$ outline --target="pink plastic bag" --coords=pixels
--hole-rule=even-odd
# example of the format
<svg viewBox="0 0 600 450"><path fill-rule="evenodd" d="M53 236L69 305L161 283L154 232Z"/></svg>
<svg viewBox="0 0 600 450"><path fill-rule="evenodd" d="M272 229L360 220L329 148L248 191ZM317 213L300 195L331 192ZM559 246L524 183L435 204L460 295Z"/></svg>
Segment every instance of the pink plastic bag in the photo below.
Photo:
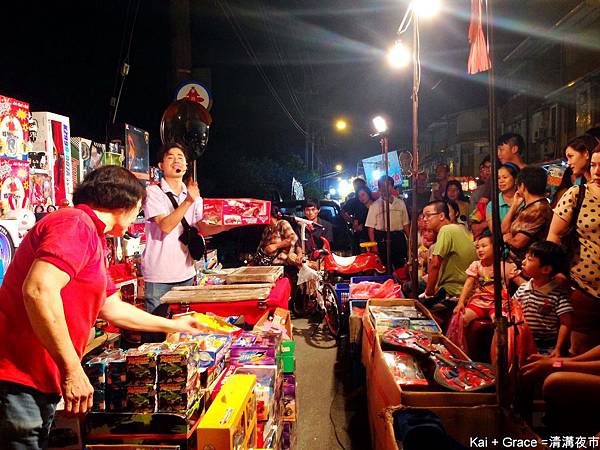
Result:
<svg viewBox="0 0 600 450"><path fill-rule="evenodd" d="M466 353L468 353L467 345L465 335L463 316L464 314L464 310L453 314L449 323L446 335L446 337L458 347Z"/></svg>

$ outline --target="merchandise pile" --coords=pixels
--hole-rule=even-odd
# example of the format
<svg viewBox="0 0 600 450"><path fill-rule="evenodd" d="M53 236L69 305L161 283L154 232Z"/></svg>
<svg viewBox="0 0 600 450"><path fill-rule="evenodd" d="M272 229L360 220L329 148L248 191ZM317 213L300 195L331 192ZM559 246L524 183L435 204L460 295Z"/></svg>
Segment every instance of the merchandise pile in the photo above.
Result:
<svg viewBox="0 0 600 450"><path fill-rule="evenodd" d="M205 329L199 334L171 333L164 342L147 344L126 351L118 349L106 351L86 362L84 366L95 390L93 412L86 418L88 435L94 443L102 443L103 439L96 439L107 428L115 430L125 427L132 414L147 414L149 422L160 422L162 415L179 415L190 424L197 423L196 438L203 449L210 445L222 449L227 441L234 449L234 440L243 448L267 448L288 449L294 447L296 428L294 342L287 339L291 334L288 311L277 309L267 313L252 331L243 331L217 317L195 313ZM118 432L110 440L119 439Z"/></svg>

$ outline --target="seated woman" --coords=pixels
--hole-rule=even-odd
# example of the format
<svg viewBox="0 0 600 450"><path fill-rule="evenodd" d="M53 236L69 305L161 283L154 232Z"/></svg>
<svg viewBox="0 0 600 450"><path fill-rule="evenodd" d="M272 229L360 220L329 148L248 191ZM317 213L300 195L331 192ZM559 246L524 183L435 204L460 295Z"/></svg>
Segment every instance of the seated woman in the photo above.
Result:
<svg viewBox="0 0 600 450"><path fill-rule="evenodd" d="M503 231L508 229L503 239L510 249L510 258L519 268L524 258L527 250L532 243L545 240L553 214L551 207L545 195L547 180L547 173L543 168L534 166L526 166L518 173L516 182L517 188L513 202L508 212L502 222Z"/></svg>
<svg viewBox="0 0 600 450"><path fill-rule="evenodd" d="M584 431L589 427L589 431L597 433L597 408L600 403L600 346L597 346L578 356L567 358L544 356L539 354L533 355L529 358L529 363L522 367L521 374L524 382L543 382L543 396L547 406L546 423L554 428L561 427L572 432L573 430Z"/></svg>
<svg viewBox="0 0 600 450"><path fill-rule="evenodd" d="M272 206L270 221L263 231L262 237L252 264L261 266L280 265L297 265L299 258L296 250L298 238L289 222L279 218L280 214L279 210L276 206Z"/></svg>

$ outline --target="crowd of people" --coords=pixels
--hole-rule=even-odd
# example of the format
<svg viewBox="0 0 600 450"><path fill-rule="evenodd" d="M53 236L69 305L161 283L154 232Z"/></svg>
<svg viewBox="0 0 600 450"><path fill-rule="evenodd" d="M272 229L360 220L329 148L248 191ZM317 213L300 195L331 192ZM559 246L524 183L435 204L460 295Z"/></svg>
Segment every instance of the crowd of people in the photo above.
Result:
<svg viewBox="0 0 600 450"><path fill-rule="evenodd" d="M600 219L600 129L593 129L586 134L570 141L564 150L568 166L558 189L550 189L546 170L539 165L528 165L523 161L524 139L513 132L501 136L497 144L498 169L497 173L501 244L501 254L494 254L491 194L491 162L488 156L481 161L478 185L468 198L459 181L452 179L448 165L439 163L429 201L418 213L419 299L429 308L445 328L453 316L458 315L465 333L469 333L474 320L494 320L494 259L500 259L502 295L505 311L519 311L532 342L519 351L526 362L521 372L524 380L544 380L544 395L556 403L562 392L570 393L584 381L597 387L590 392L600 391ZM375 242L369 248L386 261L386 202L390 212L391 250L390 263L397 278L406 280L408 258L409 212L403 199L395 189L391 177L382 177L378 183L378 192L372 193L362 179L354 179L354 194L341 208L354 233L354 253L359 252L361 242ZM289 252L297 245L298 239L287 242ZM599 401L600 395L586 397L587 401Z"/></svg>

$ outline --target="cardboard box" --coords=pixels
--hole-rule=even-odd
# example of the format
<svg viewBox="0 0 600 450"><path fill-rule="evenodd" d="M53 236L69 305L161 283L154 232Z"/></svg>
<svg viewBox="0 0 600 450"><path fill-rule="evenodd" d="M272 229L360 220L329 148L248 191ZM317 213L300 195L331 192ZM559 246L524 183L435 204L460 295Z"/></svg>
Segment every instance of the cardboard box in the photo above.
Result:
<svg viewBox="0 0 600 450"><path fill-rule="evenodd" d="M412 391L400 388L384 359L380 338L374 327L369 314L364 314L363 319L362 352L361 360L366 369L369 422L373 448L387 450L384 437L386 424L383 415L384 410L391 407L404 406L422 407L426 408L440 406L469 406L490 405L496 403L496 393L466 393L445 391L442 387L435 391ZM433 335L434 341L443 342L446 347L457 357L467 360L469 359L460 349L442 335ZM369 300L369 303L388 302L391 300ZM417 302L413 300L394 300L394 302Z"/></svg>
<svg viewBox="0 0 600 450"><path fill-rule="evenodd" d="M264 313L254 326L254 330L277 332L282 333L282 338L289 340L293 339L292 324L289 310L279 307Z"/></svg>
<svg viewBox="0 0 600 450"><path fill-rule="evenodd" d="M232 375L226 383L222 386L221 390L212 404L199 422L197 435L198 449L205 449L212 448L222 450L232 450L236 448L246 449L255 447L257 439L257 429L256 400L254 392L256 381L256 375Z"/></svg>
<svg viewBox="0 0 600 450"><path fill-rule="evenodd" d="M533 445L528 446L544 450L549 449L543 442L525 422L513 416L507 411L496 406L484 405L486 406L460 407L430 407L426 408L441 418L444 429L449 436L466 448L474 448L472 438L480 438L475 443L484 443L483 447L492 448L497 447L490 442L496 437L499 442L504 438L538 441ZM401 411L411 411L411 407L394 407L386 409L382 415L385 422L385 428L380 440L381 445L377 447L388 450L399 450L393 427L393 421L394 415Z"/></svg>
<svg viewBox="0 0 600 450"><path fill-rule="evenodd" d="M37 138L33 143L32 152L39 153L44 153L48 162L48 169L39 171L45 174L49 171L54 183L54 204L58 205L65 200L72 204L73 182L73 173L70 146L70 122L68 117L48 112L33 112L32 116L37 122ZM38 169L31 169L34 174Z"/></svg>
<svg viewBox="0 0 600 450"><path fill-rule="evenodd" d="M267 224L270 219L271 202L262 200L241 198L239 199L211 199L205 198L203 201L203 214L202 221L209 224L220 225L246 225Z"/></svg>
<svg viewBox="0 0 600 450"><path fill-rule="evenodd" d="M30 147L30 135L29 104L12 98L0 95L0 157L13 159L26 160ZM37 133L33 137L37 137Z"/></svg>
<svg viewBox="0 0 600 450"><path fill-rule="evenodd" d="M411 307L415 309L422 318L416 318L417 322L422 323L424 319L428 321L427 324L431 326L433 329L438 328L433 334L442 334L442 330L436 322L429 310L418 301L407 299L369 299L367 303L367 308L366 312L376 329L379 335L383 334L387 329L396 327L407 328L411 328L411 318L407 317L392 317L379 320L375 320L371 307L382 308L391 307L389 308L400 307Z"/></svg>
<svg viewBox="0 0 600 450"><path fill-rule="evenodd" d="M89 160L90 154L90 150L92 142L91 139L87 139L82 137L71 137L71 154L73 173L73 186L75 187L83 181L85 175L84 168L84 159Z"/></svg>
<svg viewBox="0 0 600 450"><path fill-rule="evenodd" d="M122 165L132 172L138 178L144 180L149 180L149 133L146 131L129 124L123 123L112 127L110 134L110 141L116 151L111 152L119 155L119 165ZM111 163L115 164L116 160Z"/></svg>
<svg viewBox="0 0 600 450"><path fill-rule="evenodd" d="M2 205L10 210L18 210L26 207L29 201L30 196L29 179L29 166L28 162L14 159L0 158L0 197Z"/></svg>

